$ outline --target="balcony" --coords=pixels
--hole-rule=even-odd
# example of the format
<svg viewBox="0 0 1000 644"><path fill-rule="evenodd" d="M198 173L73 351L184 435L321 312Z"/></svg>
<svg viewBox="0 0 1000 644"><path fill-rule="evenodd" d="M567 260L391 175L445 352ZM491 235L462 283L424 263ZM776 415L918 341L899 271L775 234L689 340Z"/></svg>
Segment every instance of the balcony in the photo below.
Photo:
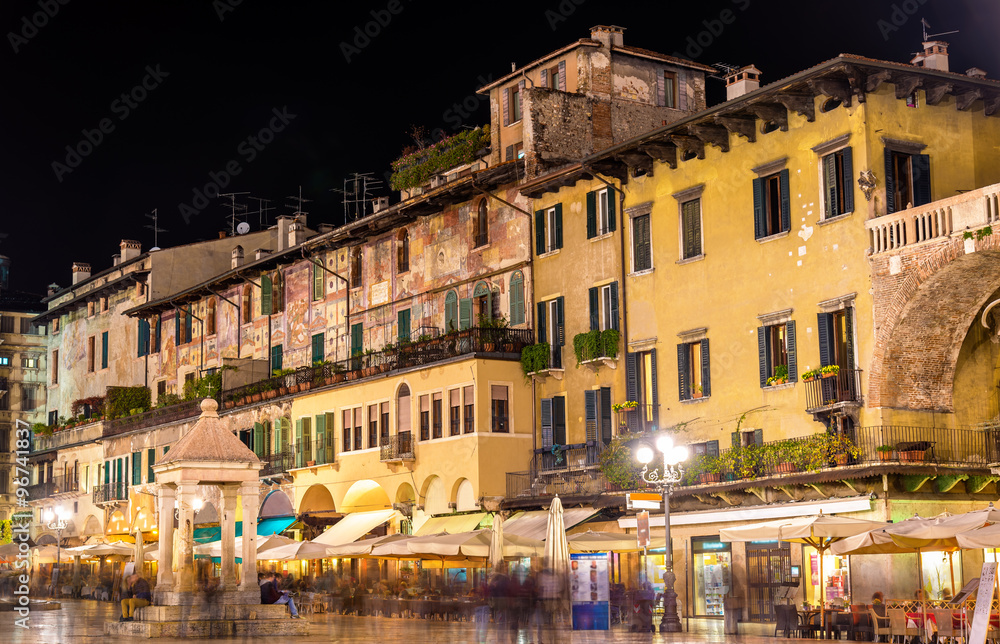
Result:
<svg viewBox="0 0 1000 644"><path fill-rule="evenodd" d="M95 505L116 503L128 501L128 485L124 482L116 482L112 483L94 486L92 500Z"/></svg>
<svg viewBox="0 0 1000 644"><path fill-rule="evenodd" d="M258 476L265 477L277 476L295 467L296 455L291 449L284 451L273 453L261 458L264 463Z"/></svg>
<svg viewBox="0 0 1000 644"><path fill-rule="evenodd" d="M536 449L531 465L532 470L541 474L557 471L568 471L593 468L599 464L600 454L605 446L599 441L589 441L584 443L556 446L550 449Z"/></svg>
<svg viewBox="0 0 1000 644"><path fill-rule="evenodd" d="M412 433L408 432L404 432L399 434L387 437L380 446L380 461L385 462L394 462L411 461L415 459Z"/></svg>
<svg viewBox="0 0 1000 644"><path fill-rule="evenodd" d="M105 421L104 426L103 436L108 437L179 421L196 418L201 412L200 406L202 399L183 402L165 407L153 409L142 413Z"/></svg>
<svg viewBox="0 0 1000 644"><path fill-rule="evenodd" d="M658 412L659 404L638 404L634 407L615 410L617 418L618 433L620 434L628 432L633 433L641 433L655 430L658 426Z"/></svg>
<svg viewBox="0 0 1000 644"><path fill-rule="evenodd" d="M620 335L617 330L610 329L603 331L595 330L579 334L574 337L573 344L579 365L587 367L595 371L603 365L612 369L617 367L616 360L618 356Z"/></svg>
<svg viewBox="0 0 1000 644"><path fill-rule="evenodd" d="M51 497L56 491L56 485L54 479L43 483L32 485L26 487L27 493L27 500L32 501L45 499Z"/></svg>
<svg viewBox="0 0 1000 644"><path fill-rule="evenodd" d="M809 381L804 383L806 395L806 411L811 414L820 415L848 407L860 406L862 402L861 389L861 377L862 371L858 369L851 370L841 369L838 374Z"/></svg>
<svg viewBox="0 0 1000 644"><path fill-rule="evenodd" d="M104 429L103 421L98 420L73 427L56 430L50 435L33 434L32 439L31 454L50 451L74 445L97 441L102 437Z"/></svg>

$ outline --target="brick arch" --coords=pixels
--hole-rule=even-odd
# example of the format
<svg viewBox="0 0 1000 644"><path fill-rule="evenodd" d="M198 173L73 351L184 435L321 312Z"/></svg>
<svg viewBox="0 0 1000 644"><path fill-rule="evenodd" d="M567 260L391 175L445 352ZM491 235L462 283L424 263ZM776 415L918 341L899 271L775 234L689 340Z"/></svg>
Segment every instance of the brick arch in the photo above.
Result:
<svg viewBox="0 0 1000 644"><path fill-rule="evenodd" d="M976 241L976 253L965 253L962 237L896 254L899 270L892 276L892 256L873 257L873 291L875 303L876 335L869 379L869 406L945 412L953 412L953 383L959 352L971 326L982 308L1000 286L1000 233Z"/></svg>

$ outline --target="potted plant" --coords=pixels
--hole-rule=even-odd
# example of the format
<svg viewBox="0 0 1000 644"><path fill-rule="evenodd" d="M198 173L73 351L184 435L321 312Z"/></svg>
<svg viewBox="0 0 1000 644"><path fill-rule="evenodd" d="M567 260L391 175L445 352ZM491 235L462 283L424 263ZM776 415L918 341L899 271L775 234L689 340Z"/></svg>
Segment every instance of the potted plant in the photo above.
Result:
<svg viewBox="0 0 1000 644"><path fill-rule="evenodd" d="M880 461L891 461L895 446L886 444L878 446L876 450L878 454Z"/></svg>
<svg viewBox="0 0 1000 644"><path fill-rule="evenodd" d="M261 382L260 386L262 394L262 398L265 400L269 400L275 398L277 395L277 391L273 382L269 380L266 380Z"/></svg>
<svg viewBox="0 0 1000 644"><path fill-rule="evenodd" d="M834 462L838 466L846 466L849 460L859 458L861 451L846 434L836 433L834 434L826 434L825 442L829 460Z"/></svg>
<svg viewBox="0 0 1000 644"><path fill-rule="evenodd" d="M699 483L703 484L719 482L721 474L720 467L720 460L718 456L706 455L699 457L698 465L701 471L698 476Z"/></svg>
<svg viewBox="0 0 1000 644"><path fill-rule="evenodd" d="M925 459L925 449L921 449L920 443L914 443L901 443L897 444L896 449L899 455L899 460L902 462L923 462Z"/></svg>
<svg viewBox="0 0 1000 644"><path fill-rule="evenodd" d="M766 451L769 452L770 459L774 464L774 473L789 473L798 471L799 467L799 462L800 442L793 440L782 440L767 446Z"/></svg>
<svg viewBox="0 0 1000 644"><path fill-rule="evenodd" d="M338 383L344 381L345 377L345 369L343 365L339 363L333 363L331 369L331 375L326 382Z"/></svg>
<svg viewBox="0 0 1000 644"><path fill-rule="evenodd" d="M375 374L376 370L373 358L375 351L370 348L365 350L364 354L365 360L362 369L362 376L367 377Z"/></svg>
<svg viewBox="0 0 1000 644"><path fill-rule="evenodd" d="M693 399L699 399L703 397L703 390L701 384L694 387L691 395Z"/></svg>
<svg viewBox="0 0 1000 644"><path fill-rule="evenodd" d="M262 398L261 389L259 385L251 385L248 389L250 399L252 403L260 402Z"/></svg>
<svg viewBox="0 0 1000 644"><path fill-rule="evenodd" d="M820 368L822 378L828 378L838 376L840 368L838 365L827 365Z"/></svg>
<svg viewBox="0 0 1000 644"><path fill-rule="evenodd" d="M815 370L810 370L805 372L801 375L803 382L808 382L819 378L820 370L816 368Z"/></svg>
<svg viewBox="0 0 1000 644"><path fill-rule="evenodd" d="M768 386L773 386L787 383L788 377L788 369L786 365L777 365L774 369L774 375L767 379Z"/></svg>

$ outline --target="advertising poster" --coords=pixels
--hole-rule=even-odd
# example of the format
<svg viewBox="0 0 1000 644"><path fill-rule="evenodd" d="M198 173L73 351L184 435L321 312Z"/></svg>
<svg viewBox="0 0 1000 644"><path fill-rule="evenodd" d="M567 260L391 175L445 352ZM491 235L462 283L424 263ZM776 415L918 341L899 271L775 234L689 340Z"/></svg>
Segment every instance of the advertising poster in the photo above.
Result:
<svg viewBox="0 0 1000 644"><path fill-rule="evenodd" d="M608 572L608 553L584 554L571 554L570 584L573 626L573 630L609 630L610 590Z"/></svg>

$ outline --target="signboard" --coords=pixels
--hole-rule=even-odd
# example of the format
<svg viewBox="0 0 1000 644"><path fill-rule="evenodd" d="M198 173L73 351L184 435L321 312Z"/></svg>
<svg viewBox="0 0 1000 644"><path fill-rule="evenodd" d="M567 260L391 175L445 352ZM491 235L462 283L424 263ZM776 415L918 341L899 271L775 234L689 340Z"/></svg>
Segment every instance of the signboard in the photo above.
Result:
<svg viewBox="0 0 1000 644"><path fill-rule="evenodd" d="M383 281L373 284L370 288L370 306L376 306L386 304L389 300L389 281Z"/></svg>
<svg viewBox="0 0 1000 644"><path fill-rule="evenodd" d="M994 586L997 569L997 562L983 564L970 633L968 640L969 644L984 644L989 626L990 611L993 597Z"/></svg>
<svg viewBox="0 0 1000 644"><path fill-rule="evenodd" d="M628 493L626 498L627 504L627 509L660 509L662 496L658 493Z"/></svg>
<svg viewBox="0 0 1000 644"><path fill-rule="evenodd" d="M638 533L637 540L640 547L645 548L649 547L650 539L649 514L648 511L642 511L637 514L637 521Z"/></svg>
<svg viewBox="0 0 1000 644"><path fill-rule="evenodd" d="M608 553L581 553L571 555L570 569L570 596L572 607L573 630L608 630L610 626L610 589L608 573Z"/></svg>

